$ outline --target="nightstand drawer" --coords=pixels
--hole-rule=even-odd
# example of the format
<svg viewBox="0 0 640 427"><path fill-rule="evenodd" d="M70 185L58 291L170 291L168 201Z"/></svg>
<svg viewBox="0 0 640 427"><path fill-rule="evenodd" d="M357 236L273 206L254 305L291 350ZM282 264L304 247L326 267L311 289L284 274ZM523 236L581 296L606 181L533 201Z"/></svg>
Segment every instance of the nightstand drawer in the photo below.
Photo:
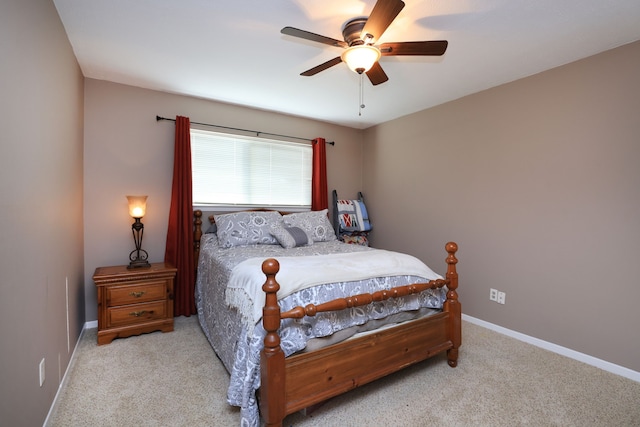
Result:
<svg viewBox="0 0 640 427"><path fill-rule="evenodd" d="M147 322L151 320L163 319L166 318L166 314L165 309L166 305L166 301L157 301L157 302L137 304L107 309L107 327L113 327Z"/></svg>
<svg viewBox="0 0 640 427"><path fill-rule="evenodd" d="M166 298L166 280L162 280L136 284L135 286L127 285L109 287L107 290L107 306L110 307L129 304L159 300L162 300Z"/></svg>

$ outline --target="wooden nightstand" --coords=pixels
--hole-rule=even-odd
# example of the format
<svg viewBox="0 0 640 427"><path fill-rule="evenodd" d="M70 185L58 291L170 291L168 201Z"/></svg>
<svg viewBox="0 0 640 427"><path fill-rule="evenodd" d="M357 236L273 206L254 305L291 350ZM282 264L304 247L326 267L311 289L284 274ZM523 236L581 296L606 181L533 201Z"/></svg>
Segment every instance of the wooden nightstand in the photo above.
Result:
<svg viewBox="0 0 640 427"><path fill-rule="evenodd" d="M98 304L98 332L97 337L98 345L107 344L116 338L130 336L159 330L165 332L173 331L174 326L173 311L173 290L175 277L177 269L168 263L153 263L150 268L127 269L127 266L100 267L96 269L93 279L97 288Z"/></svg>

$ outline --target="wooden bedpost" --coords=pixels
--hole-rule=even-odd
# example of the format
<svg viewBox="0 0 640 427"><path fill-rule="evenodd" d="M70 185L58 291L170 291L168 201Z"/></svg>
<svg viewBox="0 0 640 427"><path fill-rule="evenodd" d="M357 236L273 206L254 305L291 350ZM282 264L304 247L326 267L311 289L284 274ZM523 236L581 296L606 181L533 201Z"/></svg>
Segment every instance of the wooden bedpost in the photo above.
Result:
<svg viewBox="0 0 640 427"><path fill-rule="evenodd" d="M200 241L202 236L202 221L201 219L202 215L202 211L198 209L194 211L194 222L193 237L194 259L194 271L197 272L197 268L199 259L200 245Z"/></svg>
<svg viewBox="0 0 640 427"><path fill-rule="evenodd" d="M277 332L280 326L280 309L277 299L277 293L280 287L276 280L275 276L279 270L279 264L277 260L271 258L264 261L262 265L262 271L266 276L266 280L262 288L266 295L265 305L263 309L263 326L267 333L264 339L264 347L261 353L261 375L260 398L260 411L267 427L281 427L285 414L285 357L280 345L280 338Z"/></svg>
<svg viewBox="0 0 640 427"><path fill-rule="evenodd" d="M447 351L448 359L448 364L452 367L457 367L458 349L461 344L461 306L458 299L458 295L456 290L458 287L458 275L456 269L456 265L458 261L455 255L458 249L457 243L452 242L448 242L445 247L448 254L446 261L448 266L446 277L449 280L447 298L444 304L444 310L450 313L449 334L453 347Z"/></svg>

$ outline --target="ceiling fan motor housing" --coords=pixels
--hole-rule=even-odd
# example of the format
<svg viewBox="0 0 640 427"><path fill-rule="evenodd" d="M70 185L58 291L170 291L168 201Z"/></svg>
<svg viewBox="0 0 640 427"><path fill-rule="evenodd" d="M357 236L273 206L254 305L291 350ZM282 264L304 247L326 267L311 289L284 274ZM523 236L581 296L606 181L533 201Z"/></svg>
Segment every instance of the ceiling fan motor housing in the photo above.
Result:
<svg viewBox="0 0 640 427"><path fill-rule="evenodd" d="M362 30L367 21L367 18L354 18L346 23L342 31L343 37L345 41L349 46L353 46L360 45L365 43L361 36Z"/></svg>

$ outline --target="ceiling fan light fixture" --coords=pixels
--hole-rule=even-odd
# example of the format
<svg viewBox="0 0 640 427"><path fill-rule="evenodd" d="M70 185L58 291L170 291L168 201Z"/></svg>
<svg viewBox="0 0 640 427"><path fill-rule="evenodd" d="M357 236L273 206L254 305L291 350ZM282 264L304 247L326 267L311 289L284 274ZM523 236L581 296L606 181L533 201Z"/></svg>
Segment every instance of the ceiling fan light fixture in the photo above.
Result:
<svg viewBox="0 0 640 427"><path fill-rule="evenodd" d="M374 46L364 44L353 46L348 48L342 53L341 58L351 70L359 74L369 71L374 64L380 59L381 53L379 49Z"/></svg>

